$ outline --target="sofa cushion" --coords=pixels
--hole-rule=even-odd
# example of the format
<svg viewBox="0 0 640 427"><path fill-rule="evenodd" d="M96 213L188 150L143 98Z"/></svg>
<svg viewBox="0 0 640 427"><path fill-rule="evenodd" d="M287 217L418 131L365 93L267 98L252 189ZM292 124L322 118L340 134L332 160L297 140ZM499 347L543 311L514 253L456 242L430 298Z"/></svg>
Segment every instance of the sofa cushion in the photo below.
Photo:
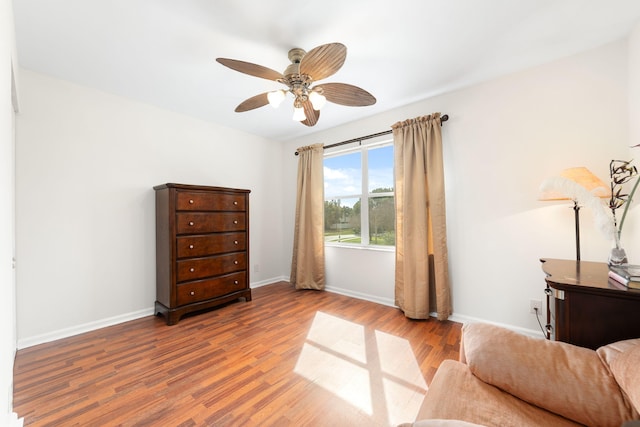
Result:
<svg viewBox="0 0 640 427"><path fill-rule="evenodd" d="M608 366L610 371L618 383L623 392L634 407L636 411L640 411L640 339L626 340L600 347L597 352L604 364Z"/></svg>
<svg viewBox="0 0 640 427"><path fill-rule="evenodd" d="M610 367L614 360L622 353L632 349L638 345L640 345L640 338L636 339L624 340L605 345L597 349L596 352L602 361L606 366Z"/></svg>
<svg viewBox="0 0 640 427"><path fill-rule="evenodd" d="M550 427L574 427L580 425L572 421L532 405L480 380L472 374L468 366L460 362L452 360L446 360L441 363L429 387L418 414L416 420L421 421L427 419L440 419L457 420L492 427L537 427L541 426Z"/></svg>
<svg viewBox="0 0 640 427"><path fill-rule="evenodd" d="M615 379L595 351L561 342L529 337L497 326L479 323L463 325L464 357L472 373L480 379L530 403L585 425L610 426L618 427L625 421L639 416L622 393Z"/></svg>

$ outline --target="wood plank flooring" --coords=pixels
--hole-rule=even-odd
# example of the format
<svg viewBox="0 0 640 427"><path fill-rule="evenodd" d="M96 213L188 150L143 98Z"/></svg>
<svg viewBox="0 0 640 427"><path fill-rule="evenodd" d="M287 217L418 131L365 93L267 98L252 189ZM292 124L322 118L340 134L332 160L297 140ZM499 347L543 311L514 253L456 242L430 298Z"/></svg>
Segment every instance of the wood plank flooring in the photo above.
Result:
<svg viewBox="0 0 640 427"><path fill-rule="evenodd" d="M326 292L295 291L286 281L253 289L253 302L240 301L197 315L185 317L175 326L166 326L163 318L151 316L18 351L14 371L14 411L30 426L387 426L413 420L434 373L442 360L458 358L461 324L434 320L414 321L406 319L398 309Z"/></svg>

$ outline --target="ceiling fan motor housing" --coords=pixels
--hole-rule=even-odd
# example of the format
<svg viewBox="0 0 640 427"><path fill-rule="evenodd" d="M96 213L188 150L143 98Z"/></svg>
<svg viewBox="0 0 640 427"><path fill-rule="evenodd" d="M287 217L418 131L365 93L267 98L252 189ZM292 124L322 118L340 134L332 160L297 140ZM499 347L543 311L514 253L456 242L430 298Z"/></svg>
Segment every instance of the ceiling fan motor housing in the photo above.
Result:
<svg viewBox="0 0 640 427"><path fill-rule="evenodd" d="M300 48L294 48L290 50L289 49L288 56L289 60L293 63L297 63L299 64L306 53L306 51Z"/></svg>
<svg viewBox="0 0 640 427"><path fill-rule="evenodd" d="M292 63L287 67L283 74L284 78L279 80L280 82L289 87L289 91L295 96L295 104L300 104L308 100L308 93L313 80L310 76L306 75L300 74L300 63L306 52L306 51L300 48L294 48L289 51L288 56Z"/></svg>

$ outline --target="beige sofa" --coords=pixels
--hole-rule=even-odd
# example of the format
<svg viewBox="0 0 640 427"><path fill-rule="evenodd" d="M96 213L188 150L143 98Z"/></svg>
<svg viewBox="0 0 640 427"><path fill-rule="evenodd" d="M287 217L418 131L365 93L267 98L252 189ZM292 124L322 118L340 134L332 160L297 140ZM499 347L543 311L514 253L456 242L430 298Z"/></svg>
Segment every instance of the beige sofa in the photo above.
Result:
<svg viewBox="0 0 640 427"><path fill-rule="evenodd" d="M640 419L640 339L622 341L602 347L595 351L559 342L530 337L492 325L476 323L463 326L460 361L446 360L440 366L434 377L415 422L402 425L416 427L439 426L571 426L582 425L604 427L637 424L629 421Z"/></svg>

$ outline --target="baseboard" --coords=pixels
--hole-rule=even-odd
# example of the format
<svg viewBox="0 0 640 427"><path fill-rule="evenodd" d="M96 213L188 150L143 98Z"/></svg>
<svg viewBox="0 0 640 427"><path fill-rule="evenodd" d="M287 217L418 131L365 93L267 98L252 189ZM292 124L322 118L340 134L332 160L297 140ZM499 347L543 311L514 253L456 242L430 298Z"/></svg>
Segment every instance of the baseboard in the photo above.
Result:
<svg viewBox="0 0 640 427"><path fill-rule="evenodd" d="M489 320L462 315L458 315L454 313L450 316L448 320L464 324L471 323L485 323L501 327L526 335L539 338L545 338L545 336L541 330L529 329L515 326L498 322L489 321Z"/></svg>
<svg viewBox="0 0 640 427"><path fill-rule="evenodd" d="M148 316L154 315L154 308L152 307L137 311L92 322L43 334L28 338L18 340L16 348L21 349L37 345L80 334L102 328L118 324Z"/></svg>
<svg viewBox="0 0 640 427"><path fill-rule="evenodd" d="M384 305L388 306L395 307L395 304L393 299L386 298L368 294L358 292L342 288L330 286L326 286L325 289L326 291L346 296L351 297Z"/></svg>
<svg viewBox="0 0 640 427"><path fill-rule="evenodd" d="M10 427L22 427L24 422L24 418L18 418L17 414L13 412L11 412L6 415L5 414L5 418L4 422L0 421L0 425Z"/></svg>
<svg viewBox="0 0 640 427"><path fill-rule="evenodd" d="M17 348L21 349L53 341L110 326L145 317L154 315L155 311L153 305L151 307L134 312L129 313L76 326L60 330L23 339L19 339L17 343ZM255 288L281 281L288 281L288 277L284 276L279 277L249 284L251 288Z"/></svg>
<svg viewBox="0 0 640 427"><path fill-rule="evenodd" d="M279 276L277 277L268 279L257 282L252 282L250 285L251 289L256 288L272 284L283 281L289 282L289 277L287 276Z"/></svg>
<svg viewBox="0 0 640 427"><path fill-rule="evenodd" d="M359 299L380 304L393 307L396 307L395 303L393 299L381 297L369 294L362 293L351 290L333 286L329 285L326 285L325 288L326 291L342 295ZM290 282L290 277L286 276L281 279L283 281Z"/></svg>
<svg viewBox="0 0 640 427"><path fill-rule="evenodd" d="M148 316L155 315L154 308L149 308L101 320L32 337L18 340L17 345L18 350L91 331ZM454 313L449 318L449 320L463 324L468 323L476 323L481 322L503 327L527 335L537 337L544 337L542 331L523 328L497 322L488 321L483 319L460 315ZM392 299L377 296L337 287L327 286L326 291L350 297L372 302L391 307L397 307ZM253 289L282 281L289 282L289 276L280 276L258 282L254 282L249 286ZM436 317L436 313L430 313L431 317Z"/></svg>
<svg viewBox="0 0 640 427"><path fill-rule="evenodd" d="M458 315L454 313L447 319L451 321L464 324L471 323L486 323L501 327L526 335L541 338L545 337L542 331L518 327L511 325L463 315ZM392 307L396 307L394 300L387 298L379 297L331 286L327 286L324 290L331 292L372 302ZM434 312L430 313L430 317L437 318L437 313Z"/></svg>

